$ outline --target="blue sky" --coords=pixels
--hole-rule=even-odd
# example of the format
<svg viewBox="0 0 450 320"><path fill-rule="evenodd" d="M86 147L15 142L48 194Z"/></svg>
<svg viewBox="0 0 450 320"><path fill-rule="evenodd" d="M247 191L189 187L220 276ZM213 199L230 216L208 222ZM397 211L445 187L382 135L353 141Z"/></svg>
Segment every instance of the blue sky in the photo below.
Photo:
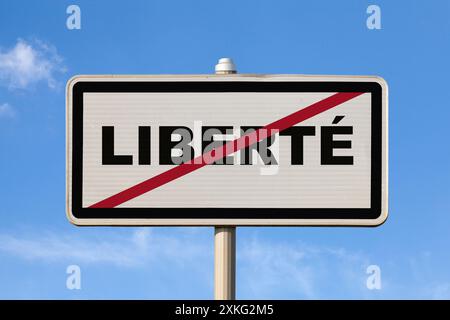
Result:
<svg viewBox="0 0 450 320"><path fill-rule="evenodd" d="M450 186L450 114L448 81L450 48L450 1L229 1L225 2L209 1L0 1L0 298L81 298L208 299L213 297L213 228L76 228L65 218L65 81L75 74L135 74L212 73L217 59L226 55L234 58L240 73L278 73L379 75L387 80L390 90L390 192L390 218L379 228L238 228L237 297L241 299L264 298L289 299L450 298ZM79 264L82 274L82 290L67 290L66 285L66 266ZM382 290L367 290L366 285L366 267L373 263L381 267ZM382 30L368 30L366 9L371 3L381 7ZM68 30L66 9L72 3L81 7L81 30Z"/></svg>

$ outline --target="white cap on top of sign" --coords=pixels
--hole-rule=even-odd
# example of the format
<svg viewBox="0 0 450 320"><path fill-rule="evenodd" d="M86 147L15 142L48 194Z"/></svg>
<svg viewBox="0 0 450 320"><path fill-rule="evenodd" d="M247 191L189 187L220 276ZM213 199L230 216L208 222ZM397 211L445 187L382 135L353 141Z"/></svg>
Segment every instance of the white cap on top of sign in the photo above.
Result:
<svg viewBox="0 0 450 320"><path fill-rule="evenodd" d="M218 62L215 67L215 73L218 74L236 74L237 72L236 67L232 59L230 58L220 58Z"/></svg>

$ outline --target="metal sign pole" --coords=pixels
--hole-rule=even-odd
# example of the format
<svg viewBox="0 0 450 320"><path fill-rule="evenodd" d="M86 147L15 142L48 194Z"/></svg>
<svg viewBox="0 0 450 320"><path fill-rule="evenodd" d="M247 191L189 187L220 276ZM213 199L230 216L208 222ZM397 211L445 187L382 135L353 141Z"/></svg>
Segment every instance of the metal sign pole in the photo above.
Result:
<svg viewBox="0 0 450 320"><path fill-rule="evenodd" d="M236 251L236 227L219 227L215 226L215 253L214 274L215 278L214 287L214 296L216 300L235 300L235 275L236 263L235 259Z"/></svg>
<svg viewBox="0 0 450 320"><path fill-rule="evenodd" d="M215 245L214 264L214 298L217 300L235 300L236 250L236 226L225 226L227 227L216 226L214 236ZM216 66L215 71L216 74L233 74L237 73L235 66L232 60L228 58L221 58Z"/></svg>

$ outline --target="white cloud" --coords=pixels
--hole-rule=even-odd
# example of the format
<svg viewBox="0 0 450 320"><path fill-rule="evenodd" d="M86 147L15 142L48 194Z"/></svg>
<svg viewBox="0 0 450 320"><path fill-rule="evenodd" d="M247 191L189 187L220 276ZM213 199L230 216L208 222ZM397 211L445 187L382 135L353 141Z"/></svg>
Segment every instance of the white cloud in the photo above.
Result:
<svg viewBox="0 0 450 320"><path fill-rule="evenodd" d="M11 105L7 104L9 103L3 103L5 104L0 104L0 118L14 118L15 116L15 112Z"/></svg>
<svg viewBox="0 0 450 320"><path fill-rule="evenodd" d="M446 300L450 299L450 283L440 283L442 284L437 284L432 286L430 295L432 299L441 300Z"/></svg>
<svg viewBox="0 0 450 320"><path fill-rule="evenodd" d="M314 284L314 273L312 266L308 266L305 262L305 256L308 254L305 248L296 248L288 244L278 244L262 243L259 241L254 240L244 246L239 254L238 259L242 264L243 271L248 276L245 279L247 292L243 292L244 295L255 296L271 296L282 287L282 289L288 291L293 289L298 293L310 298L315 295Z"/></svg>
<svg viewBox="0 0 450 320"><path fill-rule="evenodd" d="M62 59L58 54L55 47L38 40L36 40L31 43L19 39L14 47L9 50L4 50L0 51L0 83L10 89L22 89L26 88L30 85L44 80L50 88L55 88L58 84L55 77L59 73L65 72L65 68L62 64Z"/></svg>
<svg viewBox="0 0 450 320"><path fill-rule="evenodd" d="M237 283L239 299L320 299L325 298L332 299L417 298L448 298L450 294L450 286L448 281L436 282L433 277L429 278L421 267L420 277L426 276L424 280L414 278L411 268L401 269L402 277L384 260L373 260L364 252L352 251L339 247L317 246L299 241L277 241L260 239L255 235L239 238L237 254ZM67 235L49 232L33 233L0 233L0 261L8 256L16 257L38 263L57 263L91 265L99 265L103 267L114 266L122 268L146 270L161 273L164 278L164 270L176 272L180 278L187 271L195 271L206 276L197 280L203 285L212 286L213 252L213 234L197 228L135 228L91 232L86 229L71 232ZM367 290L366 285L366 266L380 261L382 270L382 290Z"/></svg>
<svg viewBox="0 0 450 320"><path fill-rule="evenodd" d="M114 235L100 238L76 236L59 236L55 234L35 235L24 237L19 237L7 234L0 234L0 251L29 260L41 260L47 262L66 262L96 264L111 264L123 267L136 267L151 263L156 259L171 263L184 263L205 257L209 251L206 245L201 240L191 241L182 234L179 238L155 234L148 229L136 229L131 235Z"/></svg>
<svg viewBox="0 0 450 320"><path fill-rule="evenodd" d="M240 298L245 299L278 299L286 296L299 299L313 299L331 297L331 292L342 289L342 294L350 293L349 295L363 296L366 290L365 285L365 266L369 264L364 254L349 252L342 248L334 248L322 246L316 246L296 241L287 243L263 241L255 238L243 245L238 252L238 259L242 276L240 288L242 288Z"/></svg>

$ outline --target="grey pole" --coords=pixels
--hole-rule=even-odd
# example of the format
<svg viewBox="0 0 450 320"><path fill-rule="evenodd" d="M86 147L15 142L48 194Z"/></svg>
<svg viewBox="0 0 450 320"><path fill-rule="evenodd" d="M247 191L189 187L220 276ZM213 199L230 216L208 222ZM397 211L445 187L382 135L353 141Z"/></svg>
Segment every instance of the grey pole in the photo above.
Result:
<svg viewBox="0 0 450 320"><path fill-rule="evenodd" d="M217 300L235 300L236 264L236 226L215 226L214 235L215 242L214 267L214 298ZM221 58L215 68L215 73L223 75L237 73L236 68L231 58Z"/></svg>

